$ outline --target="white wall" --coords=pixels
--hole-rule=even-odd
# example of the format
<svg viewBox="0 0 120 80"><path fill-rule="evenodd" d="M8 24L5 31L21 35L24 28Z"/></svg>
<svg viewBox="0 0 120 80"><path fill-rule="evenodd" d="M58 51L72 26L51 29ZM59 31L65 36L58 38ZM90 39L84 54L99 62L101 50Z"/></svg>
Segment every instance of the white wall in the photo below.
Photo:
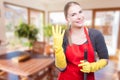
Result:
<svg viewBox="0 0 120 80"><path fill-rule="evenodd" d="M2 1L6 2L19 5L21 6L28 7L35 9L42 10L46 10L47 8L45 7L47 6L39 2L37 2L34 0L4 0Z"/></svg>
<svg viewBox="0 0 120 80"><path fill-rule="evenodd" d="M4 15L3 2L4 1L0 0L0 40L1 40L5 42L5 28ZM4 53L6 51L6 47L5 46L1 46L0 44L0 54Z"/></svg>
<svg viewBox="0 0 120 80"><path fill-rule="evenodd" d="M3 41L5 40L5 36L4 31L5 33L5 28L4 15L4 11L3 6L4 8L3 3L3 2L4 1L0 0L0 40L4 40Z"/></svg>

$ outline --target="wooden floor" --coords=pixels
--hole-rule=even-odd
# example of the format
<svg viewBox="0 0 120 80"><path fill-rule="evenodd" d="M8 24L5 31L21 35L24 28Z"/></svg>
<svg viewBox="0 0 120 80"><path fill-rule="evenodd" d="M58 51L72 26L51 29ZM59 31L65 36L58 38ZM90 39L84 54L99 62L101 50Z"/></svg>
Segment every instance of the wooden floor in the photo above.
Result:
<svg viewBox="0 0 120 80"><path fill-rule="evenodd" d="M96 72L95 75L96 80L120 80L118 79L117 70L117 65L115 61L112 61L110 60L107 66L103 69ZM11 74L6 74L6 78L5 76L6 79L3 78L5 77L1 76L0 75L0 80L16 80L20 80L20 78L18 78L18 76ZM53 72L54 78L54 80L57 80L57 76L58 70L55 71L57 72ZM47 74L45 78L44 76L44 79L41 80L49 80L47 76ZM40 80L42 79L38 79L36 80Z"/></svg>

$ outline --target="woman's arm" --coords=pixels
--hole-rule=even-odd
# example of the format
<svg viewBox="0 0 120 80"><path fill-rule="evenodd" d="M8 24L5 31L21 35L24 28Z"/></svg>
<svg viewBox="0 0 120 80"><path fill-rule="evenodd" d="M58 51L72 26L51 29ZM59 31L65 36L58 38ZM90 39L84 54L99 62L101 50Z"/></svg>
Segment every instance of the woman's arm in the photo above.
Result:
<svg viewBox="0 0 120 80"><path fill-rule="evenodd" d="M67 64L66 62L66 58L62 47L63 41L63 36L65 31L61 31L61 27L59 26L60 27L56 26L56 28L52 27L53 37L54 45L53 45L55 52L55 64L58 69L62 71L66 68Z"/></svg>
<svg viewBox="0 0 120 80"><path fill-rule="evenodd" d="M82 67L81 71L84 72L89 73L90 72L94 72L99 70L106 66L108 63L108 52L105 42L103 35L98 31L96 30L94 30L95 35L94 33L94 39L93 39L95 42L95 49L98 54L99 60L96 62L89 63L89 62L82 61L80 62L82 63L77 66L82 66Z"/></svg>
<svg viewBox="0 0 120 80"><path fill-rule="evenodd" d="M99 59L109 59L108 52L108 50L103 36L101 32L100 31L96 31L97 35L95 37L95 45L96 51L98 55Z"/></svg>

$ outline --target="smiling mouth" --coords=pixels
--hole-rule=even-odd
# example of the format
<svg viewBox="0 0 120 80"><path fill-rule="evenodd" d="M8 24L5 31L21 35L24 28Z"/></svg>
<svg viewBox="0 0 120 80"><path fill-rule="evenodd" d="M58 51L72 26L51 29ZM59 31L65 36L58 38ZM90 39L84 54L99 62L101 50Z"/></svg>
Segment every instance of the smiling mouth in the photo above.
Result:
<svg viewBox="0 0 120 80"><path fill-rule="evenodd" d="M84 22L82 21L77 21L79 22L75 22L80 24Z"/></svg>

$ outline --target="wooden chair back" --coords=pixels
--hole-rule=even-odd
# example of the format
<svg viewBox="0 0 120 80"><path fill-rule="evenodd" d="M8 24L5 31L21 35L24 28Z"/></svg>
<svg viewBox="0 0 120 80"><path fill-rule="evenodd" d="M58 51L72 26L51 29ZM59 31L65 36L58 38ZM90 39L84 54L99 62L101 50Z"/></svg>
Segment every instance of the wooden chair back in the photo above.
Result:
<svg viewBox="0 0 120 80"><path fill-rule="evenodd" d="M43 54L44 54L45 50L45 42L43 42L35 41L33 44L32 52L34 53Z"/></svg>

